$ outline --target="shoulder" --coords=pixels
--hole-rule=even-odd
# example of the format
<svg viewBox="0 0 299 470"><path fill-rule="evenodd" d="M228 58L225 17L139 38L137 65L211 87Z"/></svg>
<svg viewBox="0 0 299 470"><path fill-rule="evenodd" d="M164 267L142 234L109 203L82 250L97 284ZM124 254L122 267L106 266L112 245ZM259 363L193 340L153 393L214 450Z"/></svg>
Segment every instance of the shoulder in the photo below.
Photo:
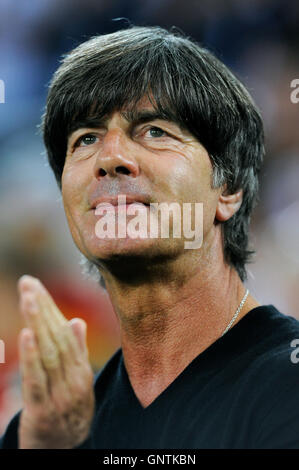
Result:
<svg viewBox="0 0 299 470"><path fill-rule="evenodd" d="M289 376L299 380L299 363L297 368L296 365L299 361L299 321L293 317L285 315L280 312L272 305L258 307L254 309L245 316L240 323L239 331L236 327L235 335L232 335L232 347L236 348L248 362L246 370L257 373L261 372L271 380L276 377Z"/></svg>
<svg viewBox="0 0 299 470"><path fill-rule="evenodd" d="M250 311L241 321L247 320L248 324L253 323L258 324L262 324L266 327L270 327L272 329L278 326L282 326L284 331L299 331L299 322L294 316L290 316L280 312L274 305L271 304L267 305L262 305L255 308Z"/></svg>
<svg viewBox="0 0 299 470"><path fill-rule="evenodd" d="M219 348L214 347L213 363L215 370L219 370L218 377L226 384L228 383L237 401L239 396L240 401L246 409L260 420L282 402L292 402L299 414L299 323L295 318L282 314L273 305L257 307L251 311L219 341Z"/></svg>
<svg viewBox="0 0 299 470"><path fill-rule="evenodd" d="M245 432L247 445L253 448L299 448L299 322L295 318L285 315L277 310L273 305L258 307L249 312L242 320L223 337L221 351L225 353L221 359L222 373L230 393L229 395L231 410L241 433L242 428Z"/></svg>
<svg viewBox="0 0 299 470"><path fill-rule="evenodd" d="M236 325L235 334L231 334L231 341L238 343L241 339L245 347L258 356L265 354L265 356L274 354L279 351L280 355L284 352L289 354L296 345L296 339L299 343L299 321L293 317L284 314L279 311L272 305L258 306L252 310Z"/></svg>
<svg viewBox="0 0 299 470"><path fill-rule="evenodd" d="M255 441L257 446L274 448L279 446L289 448L294 447L298 448L299 442L299 322L293 317L282 314L272 305L257 308L248 314L247 323L247 367L244 371L242 384L246 383L246 390L249 400L246 406L251 410L253 421L257 421L257 432Z"/></svg>

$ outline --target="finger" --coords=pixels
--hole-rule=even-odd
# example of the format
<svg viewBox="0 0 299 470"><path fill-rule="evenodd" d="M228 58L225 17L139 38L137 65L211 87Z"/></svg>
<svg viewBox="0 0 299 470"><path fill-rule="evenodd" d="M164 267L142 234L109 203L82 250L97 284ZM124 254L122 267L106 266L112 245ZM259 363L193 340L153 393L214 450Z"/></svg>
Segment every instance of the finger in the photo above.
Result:
<svg viewBox="0 0 299 470"><path fill-rule="evenodd" d="M78 342L80 348L86 357L88 357L87 338L87 326L85 322L85 321L80 318L72 318L74 319L70 320L69 324Z"/></svg>
<svg viewBox="0 0 299 470"><path fill-rule="evenodd" d="M23 398L26 405L38 405L46 403L49 397L48 391L47 376L43 368L37 345L35 340L33 331L28 328L24 328L19 335L19 353L22 382Z"/></svg>
<svg viewBox="0 0 299 470"><path fill-rule="evenodd" d="M23 296L22 301L22 308L27 319L27 322L31 327L33 331L37 331L37 339L35 349L37 354L39 354L40 362L46 376L48 387L48 392L49 396L53 401L57 409L60 410L66 401L70 401L70 393L68 384L69 380L69 375L74 369L69 367L67 371L62 363L59 352L56 346L49 336L47 329L44 324L40 322L41 316L38 311L38 306L34 302L34 298L30 292L26 292Z"/></svg>
<svg viewBox="0 0 299 470"><path fill-rule="evenodd" d="M47 326L42 314L40 312L34 296L30 291L23 294L20 303L20 309L24 316L27 326L34 331L38 346L42 363L49 375L50 379L54 380L58 380L62 378L63 372L59 355L59 352L49 333Z"/></svg>
<svg viewBox="0 0 299 470"><path fill-rule="evenodd" d="M49 328L55 341L63 354L67 353L69 348L70 358L74 358L75 356L80 354L81 350L84 351L80 345L74 331L70 326L70 322L64 317L58 308L47 290L39 280L37 301L47 317ZM86 324L82 319L82 323Z"/></svg>
<svg viewBox="0 0 299 470"><path fill-rule="evenodd" d="M51 395L57 407L63 406L71 400L71 396L85 389L93 375L88 359L87 348L83 353L69 323L55 327L46 313L47 307L42 302L38 302L41 296L41 289L44 292L39 281L26 276L26 282L21 283L20 289L22 297L23 310L29 324L36 332L41 352L42 361L50 379L50 385ZM70 341L76 344L75 348L69 348ZM52 324L54 337L51 342L51 324ZM21 292L25 285L25 292ZM83 340L83 335L78 336ZM53 350L53 343L56 348Z"/></svg>
<svg viewBox="0 0 299 470"><path fill-rule="evenodd" d="M71 328L70 328L69 323L61 313L50 295L46 289L39 280L30 276L24 276L20 279L19 284L20 294L24 296L28 292L35 294L35 300L38 305L40 312L41 320L44 326L48 329L53 342L57 345L65 367L67 367L76 361L78 361L78 357L81 353L80 348Z"/></svg>
<svg viewBox="0 0 299 470"><path fill-rule="evenodd" d="M43 432L44 426L50 422L52 428L58 425L59 413L63 411L63 407L66 400L70 400L69 392L66 388L65 383L60 381L55 388L55 394L51 393L48 374L43 367L38 346L34 336L34 332L28 328L24 328L19 335L19 352L22 381L22 392L24 404L23 408L30 417L30 422L36 424L38 432Z"/></svg>
<svg viewBox="0 0 299 470"><path fill-rule="evenodd" d="M67 323L66 319L57 307L55 303L49 293L43 285L38 279L28 275L24 275L19 279L18 283L18 287L20 295L27 291L35 292L37 296L37 300L41 303L41 307L45 308L47 311L51 311L51 319L56 323L60 325Z"/></svg>

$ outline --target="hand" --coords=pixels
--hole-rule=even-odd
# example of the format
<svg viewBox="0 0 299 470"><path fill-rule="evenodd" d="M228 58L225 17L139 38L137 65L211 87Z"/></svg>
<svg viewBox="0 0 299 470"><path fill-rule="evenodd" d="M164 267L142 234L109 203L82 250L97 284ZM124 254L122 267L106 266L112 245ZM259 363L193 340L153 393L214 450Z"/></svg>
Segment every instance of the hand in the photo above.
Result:
<svg viewBox="0 0 299 470"><path fill-rule="evenodd" d="M80 319L66 320L57 307L48 292L38 279L26 275L20 278L18 285L20 296L20 309L24 317L27 327L21 331L19 339L19 352L22 381L22 390L24 404L20 419L19 436L19 449L39 448L48 449L72 448L77 446L85 440L88 436L94 411L93 373L88 360L88 352L86 344L86 323Z"/></svg>

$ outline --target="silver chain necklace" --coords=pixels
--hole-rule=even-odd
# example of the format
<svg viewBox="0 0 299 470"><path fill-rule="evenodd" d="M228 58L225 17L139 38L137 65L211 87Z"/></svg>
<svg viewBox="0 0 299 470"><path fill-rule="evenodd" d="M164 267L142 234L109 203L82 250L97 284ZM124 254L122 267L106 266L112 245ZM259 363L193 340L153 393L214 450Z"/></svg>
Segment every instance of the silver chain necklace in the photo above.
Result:
<svg viewBox="0 0 299 470"><path fill-rule="evenodd" d="M241 310L244 305L246 300L249 293L249 290L247 289L243 298L241 301L241 302L234 315L224 331L221 336L221 337L224 336L231 327L237 318Z"/></svg>

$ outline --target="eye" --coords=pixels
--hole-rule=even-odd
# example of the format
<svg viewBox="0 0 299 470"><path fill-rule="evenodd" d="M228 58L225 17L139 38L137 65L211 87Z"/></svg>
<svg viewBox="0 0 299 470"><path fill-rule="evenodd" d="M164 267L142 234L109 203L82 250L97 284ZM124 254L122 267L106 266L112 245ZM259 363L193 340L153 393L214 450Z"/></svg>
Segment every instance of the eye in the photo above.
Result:
<svg viewBox="0 0 299 470"><path fill-rule="evenodd" d="M97 138L97 136L93 134L86 134L82 136L76 141L75 147L82 146L87 146L95 143Z"/></svg>
<svg viewBox="0 0 299 470"><path fill-rule="evenodd" d="M168 134L160 128L158 127L151 127L148 132L150 133L151 137L156 137L156 138L164 136Z"/></svg>

